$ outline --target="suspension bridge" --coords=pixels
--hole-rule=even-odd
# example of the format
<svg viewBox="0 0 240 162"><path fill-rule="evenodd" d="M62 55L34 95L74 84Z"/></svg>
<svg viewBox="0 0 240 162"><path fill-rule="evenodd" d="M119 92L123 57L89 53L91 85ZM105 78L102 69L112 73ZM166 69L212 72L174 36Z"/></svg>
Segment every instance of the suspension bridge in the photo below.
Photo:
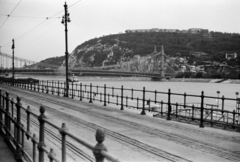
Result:
<svg viewBox="0 0 240 162"><path fill-rule="evenodd" d="M154 51L150 54L145 56L140 59L135 60L131 60L127 62L121 62L116 65L111 65L99 67L75 67L77 61L73 54L69 55L68 60L69 74L82 75L91 75L98 76L96 75L125 76L148 77L155 79L161 79L174 77L179 69L173 69L174 63L169 61L169 57L164 53L164 49L163 44L160 52L157 52L156 47L154 47ZM14 57L14 63L15 67L12 69L13 61L12 56L8 54L4 53L0 53L1 62L0 74L13 73L14 68L14 73L19 74L45 74L60 75L66 73L65 68L65 62L64 60L61 66L60 66L39 62L29 60L18 57ZM132 65L132 64L134 64L134 69Z"/></svg>

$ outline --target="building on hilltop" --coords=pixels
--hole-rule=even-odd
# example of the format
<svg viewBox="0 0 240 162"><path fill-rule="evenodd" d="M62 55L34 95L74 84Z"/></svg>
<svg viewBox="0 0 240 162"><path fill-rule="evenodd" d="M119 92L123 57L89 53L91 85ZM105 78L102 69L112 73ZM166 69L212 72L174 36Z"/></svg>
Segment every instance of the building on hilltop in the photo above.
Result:
<svg viewBox="0 0 240 162"><path fill-rule="evenodd" d="M135 29L131 30L129 29L124 32L128 33L132 33L145 32L159 32L174 33L184 33L199 34L206 34L204 35L208 34L208 29L196 28L191 28L187 30L171 29L165 29L153 28L151 29Z"/></svg>
<svg viewBox="0 0 240 162"><path fill-rule="evenodd" d="M236 59L237 57L237 53L236 52L231 54L226 53L225 56L226 59L229 60Z"/></svg>
<svg viewBox="0 0 240 162"><path fill-rule="evenodd" d="M192 28L188 29L188 32L194 34L207 34L208 33L208 29L196 28Z"/></svg>

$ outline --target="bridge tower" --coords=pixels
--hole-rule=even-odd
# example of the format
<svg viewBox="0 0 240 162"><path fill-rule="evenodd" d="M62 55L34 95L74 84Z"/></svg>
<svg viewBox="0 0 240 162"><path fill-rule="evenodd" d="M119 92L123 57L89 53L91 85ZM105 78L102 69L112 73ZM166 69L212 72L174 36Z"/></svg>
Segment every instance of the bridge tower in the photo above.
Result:
<svg viewBox="0 0 240 162"><path fill-rule="evenodd" d="M165 53L164 52L164 48L162 44L161 51L161 55L159 56L161 56L160 60L161 58L161 63L160 74L160 78L165 78L164 68L165 60L164 62L164 57Z"/></svg>

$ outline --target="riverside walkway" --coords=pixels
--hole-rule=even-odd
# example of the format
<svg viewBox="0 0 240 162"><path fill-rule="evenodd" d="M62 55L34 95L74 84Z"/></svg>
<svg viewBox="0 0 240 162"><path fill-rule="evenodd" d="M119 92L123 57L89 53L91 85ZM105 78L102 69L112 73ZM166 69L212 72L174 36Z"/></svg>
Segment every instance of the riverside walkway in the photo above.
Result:
<svg viewBox="0 0 240 162"><path fill-rule="evenodd" d="M119 107L102 106L102 103L90 103L86 100L81 102L75 99L65 98L49 94L45 94L33 91L9 86L1 85L1 89L4 91L9 91L11 97L21 96L23 106L30 106L32 111L39 115L39 108L41 105L46 107L46 115L48 119L59 125L64 122L70 131L88 141L94 141L94 137L93 130L100 128L106 132L106 140L105 144L110 152L122 161L143 161L147 162L158 161L224 161L239 161L240 157L240 136L239 132L213 128L209 127L201 128L197 125L193 125L185 123L181 123L160 118L153 118L151 112L144 116L140 115L140 111L130 110L126 109L123 111L119 110ZM73 152L69 150L68 153L68 162L75 161L79 161L79 157ZM49 137L47 137L47 142L55 150L61 146L58 143ZM1 145L4 141L0 141ZM32 150L28 150L30 154ZM58 152L55 153L59 156Z"/></svg>

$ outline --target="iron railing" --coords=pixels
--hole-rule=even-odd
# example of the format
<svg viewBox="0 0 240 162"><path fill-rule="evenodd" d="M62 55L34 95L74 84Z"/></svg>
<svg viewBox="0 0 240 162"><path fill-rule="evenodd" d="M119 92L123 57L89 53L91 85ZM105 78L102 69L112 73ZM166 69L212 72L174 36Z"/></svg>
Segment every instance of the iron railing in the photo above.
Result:
<svg viewBox="0 0 240 162"><path fill-rule="evenodd" d="M194 95L183 93L184 94L176 93L172 93L170 89L166 92L146 90L144 86L142 90L130 88L125 88L122 86L118 88L114 87L107 87L106 84L103 86L88 84L84 84L76 82L71 82L69 85L69 97L73 99L77 98L81 101L84 99L88 99L90 104L96 101L102 102L105 107L108 104L113 104L119 106L122 111L125 108L133 108L141 110L141 115L145 115L147 111L152 112L154 117L162 117L168 120L178 120L193 123L197 123L203 129L204 125L215 126L219 126L225 128L240 130L240 101L238 97L234 98L225 98L224 96L220 97L205 96L203 90L200 95ZM40 80L37 82L31 82L24 80L18 80L2 79L1 82L5 84L12 85L18 87L41 92L61 96L59 95L65 96L65 82L57 81ZM232 108L232 111L228 110ZM238 95L237 91L236 95Z"/></svg>
<svg viewBox="0 0 240 162"><path fill-rule="evenodd" d="M45 109L42 105L39 110L40 112L40 116L32 112L29 106L26 108L22 106L21 99L20 97L16 97L16 103L13 98L11 100L9 93L0 89L0 131L3 135L6 142L14 151L14 155L16 160L21 161L24 157L33 162L44 162L45 156L46 153L50 162L66 162L67 160L66 154L67 152L66 150L68 142L66 138L67 136L74 140L91 150L92 150L96 162L102 162L105 158L111 161L116 162L120 161L107 152L106 148L103 143L105 136L104 132L100 128L96 132L96 137L97 143L95 146L83 140L75 135L69 131L63 122L61 128L55 124L47 119L45 115ZM48 133L49 135L49 130L47 129L47 125L52 127L56 129L61 135L60 142L62 147L61 150L61 158L59 159L60 156L57 157L53 150L53 149L48 150L45 140L45 134ZM32 144L32 157L28 154L25 147L26 143L26 139L31 140ZM37 135L33 133L33 126L39 127L39 140L37 140ZM36 159L38 154L38 160ZM50 134L53 136L55 134ZM14 84L19 85L20 84Z"/></svg>

